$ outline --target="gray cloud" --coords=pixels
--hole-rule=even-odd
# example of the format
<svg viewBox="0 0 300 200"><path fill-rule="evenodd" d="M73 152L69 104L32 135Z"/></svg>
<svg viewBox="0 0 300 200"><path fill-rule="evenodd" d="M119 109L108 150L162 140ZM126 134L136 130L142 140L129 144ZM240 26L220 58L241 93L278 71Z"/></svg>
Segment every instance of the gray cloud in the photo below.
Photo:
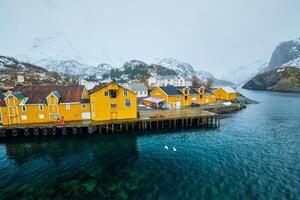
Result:
<svg viewBox="0 0 300 200"><path fill-rule="evenodd" d="M184 62L189 62L199 69L207 70L216 74L220 74L235 67L244 65L258 59L269 59L273 49L278 42L295 38L300 35L299 21L300 17L300 0L229 0L225 1L217 0L153 0L149 1L143 0L85 0L28 0L24 1L18 0L0 0L0 54L13 56L26 53L32 45L32 41L38 37L42 38L59 32L72 43L84 55L92 54L99 55L99 59L107 57L114 57L117 63L123 61L131 59L141 59L149 62L158 57L174 57Z"/></svg>

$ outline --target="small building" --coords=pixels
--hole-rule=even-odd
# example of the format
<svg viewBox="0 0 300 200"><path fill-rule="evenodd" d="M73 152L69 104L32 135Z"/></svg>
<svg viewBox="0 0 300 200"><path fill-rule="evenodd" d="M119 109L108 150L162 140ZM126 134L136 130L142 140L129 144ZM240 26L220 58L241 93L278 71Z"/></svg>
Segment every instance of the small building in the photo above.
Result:
<svg viewBox="0 0 300 200"><path fill-rule="evenodd" d="M22 75L17 75L17 85L23 85L25 82L24 76Z"/></svg>
<svg viewBox="0 0 300 200"><path fill-rule="evenodd" d="M163 108L164 103L165 99L158 98L152 97L148 97L144 99L143 100L143 104L146 106L153 108L160 109L158 108Z"/></svg>
<svg viewBox="0 0 300 200"><path fill-rule="evenodd" d="M91 89L96 85L99 83L97 81L93 81L86 79L83 78L79 80L79 85L85 86L86 88L86 89L90 90Z"/></svg>
<svg viewBox="0 0 300 200"><path fill-rule="evenodd" d="M119 79L115 80L116 83L124 87L127 87L128 89L128 81L123 79Z"/></svg>
<svg viewBox="0 0 300 200"><path fill-rule="evenodd" d="M156 76L151 76L148 80L148 85L151 89L152 88L163 86L164 87L170 85L177 87L188 87L192 86L192 81L189 77L185 76L171 75L154 75Z"/></svg>
<svg viewBox="0 0 300 200"><path fill-rule="evenodd" d="M90 106L88 92L84 86L75 85L73 86L18 86L8 93L1 105L1 113L3 125L19 125L39 123L47 123L56 122L58 119L63 117L65 121L74 121L90 119Z"/></svg>
<svg viewBox="0 0 300 200"><path fill-rule="evenodd" d="M90 98L92 118L93 121L111 120L122 119L133 119L137 118L137 96L135 92L115 82L112 82L105 85L97 87L90 91Z"/></svg>
<svg viewBox="0 0 300 200"><path fill-rule="evenodd" d="M148 88L142 83L128 83L128 87L127 85L128 88L136 93L138 98L143 98L148 96Z"/></svg>
<svg viewBox="0 0 300 200"><path fill-rule="evenodd" d="M236 92L233 88L229 87L222 87L218 88L213 92L216 96L218 100L231 101L235 101L237 98L237 90Z"/></svg>
<svg viewBox="0 0 300 200"><path fill-rule="evenodd" d="M216 102L216 98L214 94L209 90L203 86L199 87L183 87L168 86L164 87L156 87L155 89L150 92L150 96L155 98L162 99L163 99L164 107L167 108L174 109L178 109L182 107L197 105L201 105Z"/></svg>

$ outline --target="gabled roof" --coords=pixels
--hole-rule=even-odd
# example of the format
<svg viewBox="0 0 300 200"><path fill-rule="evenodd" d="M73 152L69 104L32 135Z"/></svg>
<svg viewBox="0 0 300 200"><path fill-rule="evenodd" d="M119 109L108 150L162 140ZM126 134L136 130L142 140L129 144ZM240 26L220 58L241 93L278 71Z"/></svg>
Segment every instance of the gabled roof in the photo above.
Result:
<svg viewBox="0 0 300 200"><path fill-rule="evenodd" d="M76 102L80 102L81 97L84 89L84 86L77 85L74 85L70 86L19 86L13 89L13 93L12 94L18 93L22 93L24 99L24 97L28 97L29 98L27 102L25 103L30 104L46 103L46 97L52 93L59 98L61 103Z"/></svg>
<svg viewBox="0 0 300 200"><path fill-rule="evenodd" d="M21 92L12 92L11 95L12 95L18 99L23 99L24 98L24 94Z"/></svg>
<svg viewBox="0 0 300 200"><path fill-rule="evenodd" d="M142 83L128 83L128 88L134 91L147 91L148 90L146 86Z"/></svg>
<svg viewBox="0 0 300 200"><path fill-rule="evenodd" d="M166 86L164 87L159 87L168 95L182 95L182 94L179 89L180 88L177 88L173 86Z"/></svg>
<svg viewBox="0 0 300 200"><path fill-rule="evenodd" d="M102 85L95 85L93 89L89 90L89 94L91 94L109 85L114 83L115 84L119 85L118 86L123 88L135 94L134 91L119 84L113 81L112 82Z"/></svg>
<svg viewBox="0 0 300 200"><path fill-rule="evenodd" d="M53 91L52 94L59 98L61 98L61 95L59 91Z"/></svg>
<svg viewBox="0 0 300 200"><path fill-rule="evenodd" d="M165 99L158 98L154 97L149 97L142 100L155 103L159 103L164 101Z"/></svg>
<svg viewBox="0 0 300 200"><path fill-rule="evenodd" d="M236 91L232 88L228 86L223 86L225 87L221 87L228 93L236 93Z"/></svg>

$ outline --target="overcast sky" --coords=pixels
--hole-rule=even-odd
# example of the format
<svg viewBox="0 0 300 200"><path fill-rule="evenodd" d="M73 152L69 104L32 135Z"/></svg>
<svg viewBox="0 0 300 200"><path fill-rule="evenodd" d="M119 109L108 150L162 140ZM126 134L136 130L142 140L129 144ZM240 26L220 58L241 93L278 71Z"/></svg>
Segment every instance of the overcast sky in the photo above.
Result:
<svg viewBox="0 0 300 200"><path fill-rule="evenodd" d="M195 68L209 71L218 74L227 70L250 63L258 59L269 59L274 48L279 42L300 37L300 0L147 0L30 0L0 0L0 55L15 56L21 54L26 54L32 45L33 40L38 37L42 38L57 34L63 35L71 44L75 46L78 52L84 55L99 53L99 55L105 54L113 58L118 62L134 59L140 59L150 62L156 58L173 57L183 62L191 63Z"/></svg>

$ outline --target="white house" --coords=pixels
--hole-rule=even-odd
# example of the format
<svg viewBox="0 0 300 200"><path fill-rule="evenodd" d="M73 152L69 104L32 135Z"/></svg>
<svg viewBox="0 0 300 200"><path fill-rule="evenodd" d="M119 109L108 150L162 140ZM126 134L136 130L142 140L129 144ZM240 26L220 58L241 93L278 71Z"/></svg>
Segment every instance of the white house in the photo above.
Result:
<svg viewBox="0 0 300 200"><path fill-rule="evenodd" d="M136 92L138 98L143 98L148 96L148 88L142 83L128 83L128 89L130 89L135 92Z"/></svg>
<svg viewBox="0 0 300 200"><path fill-rule="evenodd" d="M89 81L85 79L80 79L79 81L79 85L83 85L84 86L89 90L93 88L94 88L94 86L98 84L96 81Z"/></svg>
<svg viewBox="0 0 300 200"><path fill-rule="evenodd" d="M158 76L152 76L148 79L148 83L149 87L153 88L154 87L163 86L172 85L178 87L183 87L192 86L192 81L189 77L185 76L171 75L164 76L160 76L156 75Z"/></svg>

